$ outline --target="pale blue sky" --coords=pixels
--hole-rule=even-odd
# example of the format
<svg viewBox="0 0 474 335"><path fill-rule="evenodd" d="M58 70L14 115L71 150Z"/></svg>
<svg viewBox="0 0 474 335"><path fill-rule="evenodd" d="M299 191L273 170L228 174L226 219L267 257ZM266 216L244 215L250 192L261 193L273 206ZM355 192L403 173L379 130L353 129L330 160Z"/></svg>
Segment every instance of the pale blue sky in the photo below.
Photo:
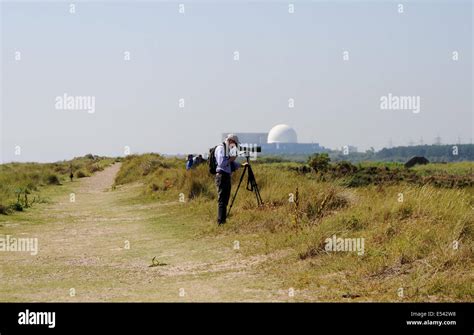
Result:
<svg viewBox="0 0 474 335"><path fill-rule="evenodd" d="M444 142L455 143L459 136L466 143L473 137L472 78L472 1L405 1L404 14L398 14L398 1L370 1L305 2L295 1L295 14L288 14L288 2L185 2L185 15L178 13L178 2L76 2L76 14L69 14L69 2L2 2L1 68L2 118L1 138L3 161L54 161L88 153L107 155L122 155L124 146L129 146L132 152L193 153L205 152L220 139L221 132L231 130L238 132L267 132L274 124L287 123L295 128L300 142L317 142L330 149L350 144L364 150L372 146L378 149L387 145L390 137L394 145L404 145L421 137L429 144L439 133ZM380 96L389 94L421 97L421 111L418 115L408 111L380 109ZM65 94L96 97L96 112L55 110L55 97ZM295 98L295 108L288 109L288 98ZM14 156L15 145L21 146L22 156ZM233 51L240 51L240 61L233 61ZM452 51L459 51L459 61L452 61ZM178 108L179 98L185 98L185 109ZM123 61L125 50L131 53L131 61ZM343 61L344 50L349 51L349 61ZM15 61L15 51L21 52L21 61Z"/></svg>

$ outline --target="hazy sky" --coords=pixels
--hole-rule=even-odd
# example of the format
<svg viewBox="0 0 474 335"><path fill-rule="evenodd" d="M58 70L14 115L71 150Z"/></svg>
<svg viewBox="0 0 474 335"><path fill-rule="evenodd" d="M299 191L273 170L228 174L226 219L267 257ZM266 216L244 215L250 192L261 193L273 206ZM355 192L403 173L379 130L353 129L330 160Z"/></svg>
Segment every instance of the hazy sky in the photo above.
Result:
<svg viewBox="0 0 474 335"><path fill-rule="evenodd" d="M391 138L393 145L407 145L409 141L431 143L439 133L444 143L470 142L473 136L472 1L403 1L403 13L399 13L398 1L336 1L328 2L288 1L227 1L185 2L184 14L179 12L179 2L94 2L76 2L75 13L70 13L70 2L1 2L1 141L3 161L53 161L85 154L122 155L127 145L133 153L149 152L174 153L203 153L218 142L222 131L249 132L267 132L274 124L287 123L296 129L299 142L317 142L330 149L350 144L364 150L372 146L378 149L388 145ZM380 98L389 95L421 97L420 112L380 109ZM95 112L57 109L56 98L66 93L71 96L88 96L95 98ZM294 108L289 108L287 99L294 99ZM288 3L294 3L294 13L290 14ZM458 51L458 61L453 60L453 51ZM21 147L21 155L15 155L16 146ZM180 99L184 99L184 108L179 108ZM234 60L236 50L240 60Z"/></svg>

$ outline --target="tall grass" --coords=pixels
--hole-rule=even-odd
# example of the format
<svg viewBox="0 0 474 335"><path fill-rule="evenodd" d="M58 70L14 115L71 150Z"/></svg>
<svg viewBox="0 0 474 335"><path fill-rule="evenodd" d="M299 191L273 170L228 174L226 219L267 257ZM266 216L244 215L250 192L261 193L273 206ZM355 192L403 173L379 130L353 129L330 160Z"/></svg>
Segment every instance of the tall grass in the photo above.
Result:
<svg viewBox="0 0 474 335"><path fill-rule="evenodd" d="M400 300L399 289L404 288L403 299L417 301L474 300L474 293L472 285L474 262L474 202L471 188L441 188L431 184L419 185L400 180L394 183L349 188L336 180L326 180L316 173L300 173L286 163L254 164L254 170L265 205L257 209L254 194L245 190L246 178L239 192L230 218L224 228L218 229L215 223L216 209L216 191L213 178L204 165L190 171L185 171L183 162L147 155L131 157L125 162L116 182L123 183L130 181L143 183L143 199L158 199L178 202L180 194L184 195L187 205L180 208L184 216L194 218L191 224L201 226L203 234L231 235L236 239L247 242L245 252L251 254L268 254L283 253L288 256L274 260L266 266L265 270L283 280L289 287L321 291L321 300L338 300L353 293L365 300ZM335 235L344 238L365 238L365 251L363 255L347 252L329 252L325 250L325 240ZM443 164L444 173L465 174L471 170L473 163ZM233 193L240 177L240 170L232 176ZM147 161L159 159L159 163L153 163L154 168L146 172ZM341 292L336 298L333 292ZM331 290L320 289L329 286Z"/></svg>
<svg viewBox="0 0 474 335"><path fill-rule="evenodd" d="M84 176L88 176L95 172L103 170L105 166L110 165L115 159L87 155L89 156L75 158L69 161L64 161L53 163L10 163L0 165L0 214L8 214L14 210L23 210L23 208L31 206L33 202L41 201L41 195L40 191L42 187L49 186L59 185L69 178L71 167L76 177L80 174Z"/></svg>

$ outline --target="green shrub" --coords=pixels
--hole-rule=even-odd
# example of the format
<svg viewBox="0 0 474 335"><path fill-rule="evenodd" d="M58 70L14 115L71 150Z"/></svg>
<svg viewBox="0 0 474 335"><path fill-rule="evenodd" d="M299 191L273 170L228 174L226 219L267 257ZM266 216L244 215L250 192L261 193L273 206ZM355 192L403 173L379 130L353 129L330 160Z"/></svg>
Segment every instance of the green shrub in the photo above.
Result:
<svg viewBox="0 0 474 335"><path fill-rule="evenodd" d="M41 192L41 187L46 185L51 186L61 185L61 180L68 178L72 168L73 171L87 171L92 170L94 171L101 170L112 163L115 159L95 156L88 156L88 158L84 157L77 157L69 161L64 161L53 163L16 163L0 164L0 201L3 205L2 213L8 213L14 210L9 204L16 202L20 202L22 206L21 210L30 206L34 203L38 203L40 198L39 194L35 194L29 199L28 194ZM84 176L87 174L83 172ZM20 208L15 209L20 210Z"/></svg>
<svg viewBox="0 0 474 335"><path fill-rule="evenodd" d="M52 174L47 177L47 184L50 185L61 185L60 180L58 176L54 174Z"/></svg>
<svg viewBox="0 0 474 335"><path fill-rule="evenodd" d="M5 206L0 204L0 214L4 215L8 215L10 213L11 209L12 208L10 208L7 206Z"/></svg>
<svg viewBox="0 0 474 335"><path fill-rule="evenodd" d="M22 204L18 202L16 203L15 203L11 205L11 209L15 211L23 211L23 207L24 208Z"/></svg>
<svg viewBox="0 0 474 335"><path fill-rule="evenodd" d="M358 170L356 166L351 163L347 161L341 161L337 163L336 163L333 168L333 172L338 176L343 176L355 173Z"/></svg>
<svg viewBox="0 0 474 335"><path fill-rule="evenodd" d="M323 153L319 154L315 154L309 157L308 163L315 172L324 172L328 170L330 161L329 155L326 153Z"/></svg>
<svg viewBox="0 0 474 335"><path fill-rule="evenodd" d="M95 163L91 165L88 168L88 170L91 174L96 172L104 170L102 166L101 166L97 163Z"/></svg>

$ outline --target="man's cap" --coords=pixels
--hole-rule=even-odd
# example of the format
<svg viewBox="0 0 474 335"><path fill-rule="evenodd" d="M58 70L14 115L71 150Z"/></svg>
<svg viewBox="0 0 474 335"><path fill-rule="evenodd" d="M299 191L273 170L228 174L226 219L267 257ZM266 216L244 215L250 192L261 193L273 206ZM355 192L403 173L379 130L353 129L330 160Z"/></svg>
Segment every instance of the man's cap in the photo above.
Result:
<svg viewBox="0 0 474 335"><path fill-rule="evenodd" d="M237 135L233 134L229 134L226 139L227 141L230 140L234 141L236 144L240 144L239 140Z"/></svg>

